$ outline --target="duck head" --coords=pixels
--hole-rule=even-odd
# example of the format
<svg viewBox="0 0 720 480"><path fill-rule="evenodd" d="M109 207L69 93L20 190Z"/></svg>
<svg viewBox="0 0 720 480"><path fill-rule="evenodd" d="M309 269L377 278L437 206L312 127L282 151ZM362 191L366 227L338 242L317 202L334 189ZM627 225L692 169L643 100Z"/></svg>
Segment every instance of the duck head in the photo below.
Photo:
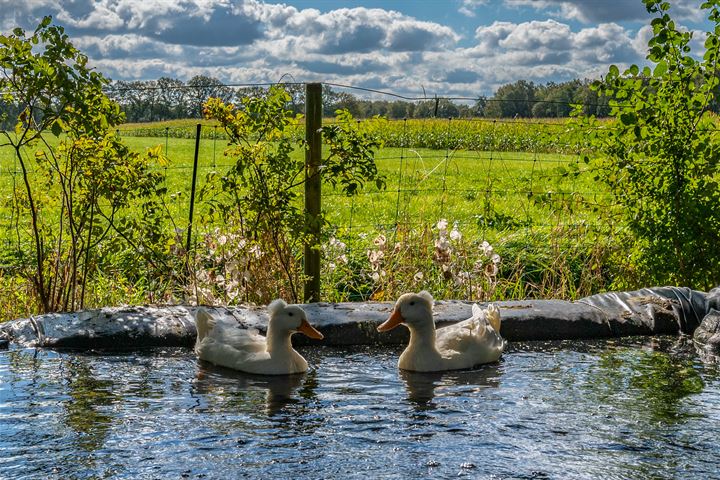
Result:
<svg viewBox="0 0 720 480"><path fill-rule="evenodd" d="M296 305L289 305L281 299L277 299L268 306L268 310L270 314L270 318L268 326L268 333L271 330L279 334L286 333L290 334L297 333L302 333L310 338L319 339L323 339L323 334L309 324L305 311L300 307Z"/></svg>
<svg viewBox="0 0 720 480"><path fill-rule="evenodd" d="M433 299L430 293L426 291L422 291L418 293L406 293L399 297L395 305L391 316L383 323L376 328L381 332L388 331L401 324L405 324L409 328L416 330L429 327L434 327L432 312Z"/></svg>

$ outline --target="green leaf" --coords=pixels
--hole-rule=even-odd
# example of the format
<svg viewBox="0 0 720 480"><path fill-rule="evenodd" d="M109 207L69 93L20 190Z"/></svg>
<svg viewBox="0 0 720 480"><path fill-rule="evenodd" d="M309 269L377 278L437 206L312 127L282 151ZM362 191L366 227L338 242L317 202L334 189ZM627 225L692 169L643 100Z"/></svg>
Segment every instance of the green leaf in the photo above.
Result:
<svg viewBox="0 0 720 480"><path fill-rule="evenodd" d="M631 112L625 112L620 115L620 119L623 124L626 125L634 125L637 121L637 117L635 113Z"/></svg>
<svg viewBox="0 0 720 480"><path fill-rule="evenodd" d="M661 61L656 65L652 75L655 77L663 77L666 73L668 69L668 65L665 61Z"/></svg>

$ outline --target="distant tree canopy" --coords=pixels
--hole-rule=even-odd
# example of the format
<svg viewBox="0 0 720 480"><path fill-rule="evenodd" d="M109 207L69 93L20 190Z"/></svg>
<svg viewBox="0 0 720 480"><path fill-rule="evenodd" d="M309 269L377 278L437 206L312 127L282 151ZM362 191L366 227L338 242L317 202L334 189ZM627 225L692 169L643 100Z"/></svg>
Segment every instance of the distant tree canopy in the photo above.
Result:
<svg viewBox="0 0 720 480"><path fill-rule="evenodd" d="M414 118L450 117L531 118L568 117L574 104L582 104L586 113L602 117L609 114L608 99L601 97L591 89L589 80L578 80L540 85L524 80L500 86L492 97L479 96L474 102L462 102L440 97L414 101L397 99L369 100L344 91L338 91L327 85L323 85L324 116L333 116L337 110L346 109L356 118L383 116L391 119ZM215 78L206 76L196 76L186 81L167 77L146 81L113 81L107 91L109 97L121 105L128 122L143 122L187 118L202 118L202 104L210 97L220 98L225 102L241 103L242 98L266 96L268 88L264 86L228 86ZM304 84L289 83L284 85L291 99L288 109L298 113L304 112ZM0 102L0 111L12 113L13 106Z"/></svg>

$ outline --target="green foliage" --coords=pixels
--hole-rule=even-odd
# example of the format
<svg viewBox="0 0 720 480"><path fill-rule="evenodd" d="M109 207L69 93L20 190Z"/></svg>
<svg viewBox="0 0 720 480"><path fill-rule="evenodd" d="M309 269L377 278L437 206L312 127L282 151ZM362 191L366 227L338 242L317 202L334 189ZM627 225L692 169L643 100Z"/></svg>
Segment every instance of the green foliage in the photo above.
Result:
<svg viewBox="0 0 720 480"><path fill-rule="evenodd" d="M583 117L579 125L600 154L594 166L596 177L607 185L622 208L624 219L633 235L632 256L641 279L656 284L674 284L708 289L720 282L720 194L718 170L720 147L717 141L716 123L708 110L718 86L718 58L720 43L720 14L717 0L701 4L716 28L707 34L703 60L696 59L689 50L693 33L679 30L668 13L671 4L665 1L643 0L648 11L657 16L652 20L653 36L649 42L648 58L655 68L632 66L622 73L615 65L611 67L605 79L594 84L597 92L611 99L611 114L617 121L600 126L592 117Z"/></svg>
<svg viewBox="0 0 720 480"><path fill-rule="evenodd" d="M340 186L341 190L348 196L354 195L360 191L367 180L374 181L378 189L383 189L385 185L384 177L379 174L374 160L375 152L381 147L381 143L373 132L372 123L354 124L352 115L346 110L337 112L336 123L322 127L324 142L329 146L329 154L325 159L322 169L323 178L334 187Z"/></svg>
<svg viewBox="0 0 720 480"><path fill-rule="evenodd" d="M386 120L376 117L368 120L361 120L357 126L358 130L370 135L384 147L414 148L516 152L553 153L577 153L586 147L585 135L566 135L566 120L507 120L501 121L486 119L467 120L442 118L421 120ZM118 130L123 137L149 137L195 139L197 120L177 120L173 121L121 125ZM202 139L219 140L228 140L228 135L216 125L208 124L203 127L201 134ZM293 140L296 144L304 139L304 125L297 124L295 120L287 133L293 136ZM330 129L342 128L338 125L326 127Z"/></svg>
<svg viewBox="0 0 720 480"><path fill-rule="evenodd" d="M565 134L566 125L564 120L553 121L513 120L502 121L486 120L441 119L423 120L381 121L375 119L372 125L367 126L382 142L385 147L423 148L439 150L462 150L508 152L576 153L585 147L585 138L580 135L569 136Z"/></svg>
<svg viewBox="0 0 720 480"><path fill-rule="evenodd" d="M264 257L264 270L283 272L286 287L275 291L260 292L252 299L265 302L275 296L284 295L297 301L301 276L301 246L310 241L308 221L300 203L300 187L305 181L305 160L293 154L296 146L307 147L295 132L298 124L292 111L288 107L291 97L282 86L273 86L262 96L244 97L239 107L212 97L204 106L205 117L217 120L229 138L229 146L223 155L234 160L233 165L222 175L212 171L200 196L211 205L209 214L238 229L243 246L253 245L258 259ZM378 172L373 155L379 144L372 134L358 127L349 113L339 112L336 123L323 127L324 140L329 152L320 170L323 180L341 189L346 196L356 195L367 181L372 181L382 188L384 179ZM314 220L324 223L324 218Z"/></svg>
<svg viewBox="0 0 720 480"><path fill-rule="evenodd" d="M528 82L524 80L520 80L514 83L501 86L497 91L494 97L489 101L485 111L485 116L496 117L517 117L528 118L532 117L532 110L534 105L536 88L533 82Z"/></svg>
<svg viewBox="0 0 720 480"><path fill-rule="evenodd" d="M83 308L88 278L104 267L101 252L105 249L117 252L131 247L137 257L147 259L155 242L161 241L160 175L149 173L149 166L159 158L159 150L143 155L129 151L110 130L124 119L118 105L106 97L102 89L108 82L104 77L87 66L87 58L71 44L62 27L52 25L50 17L45 17L30 37L21 29L15 29L12 35L0 35L0 65L3 75L0 82L4 102L16 106L17 115L13 132L3 132L6 146L11 146L22 171L23 185L12 193L12 206L29 225L29 230L17 223L18 252L16 256L21 268L32 281L42 312ZM139 221L122 214L131 207L140 207L145 215ZM29 151L36 152L30 159L25 153Z"/></svg>
<svg viewBox="0 0 720 480"><path fill-rule="evenodd" d="M438 298L484 301L502 299L535 298L580 298L607 287L607 257L610 252L606 239L589 229L556 228L551 231L516 230L502 234L473 232L471 227L440 219L435 225L399 224L392 229L356 234L339 230L323 244L322 299L329 301L391 301L407 291L429 290Z"/></svg>

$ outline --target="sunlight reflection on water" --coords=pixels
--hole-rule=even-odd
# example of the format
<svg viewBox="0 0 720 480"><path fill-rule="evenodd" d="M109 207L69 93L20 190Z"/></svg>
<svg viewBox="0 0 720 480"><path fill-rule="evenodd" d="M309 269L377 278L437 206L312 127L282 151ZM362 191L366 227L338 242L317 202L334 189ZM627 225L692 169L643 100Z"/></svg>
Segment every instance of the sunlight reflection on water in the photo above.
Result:
<svg viewBox="0 0 720 480"><path fill-rule="evenodd" d="M397 371L398 347L301 349L312 367L308 374L274 377L247 375L198 362L189 350L157 350L140 354L93 354L11 349L0 354L0 478L301 478L398 478L466 476L470 478L713 478L720 466L715 450L720 442L720 368L702 364L688 346L672 337L580 342L537 342L512 344L499 363L468 371L422 374Z"/></svg>

